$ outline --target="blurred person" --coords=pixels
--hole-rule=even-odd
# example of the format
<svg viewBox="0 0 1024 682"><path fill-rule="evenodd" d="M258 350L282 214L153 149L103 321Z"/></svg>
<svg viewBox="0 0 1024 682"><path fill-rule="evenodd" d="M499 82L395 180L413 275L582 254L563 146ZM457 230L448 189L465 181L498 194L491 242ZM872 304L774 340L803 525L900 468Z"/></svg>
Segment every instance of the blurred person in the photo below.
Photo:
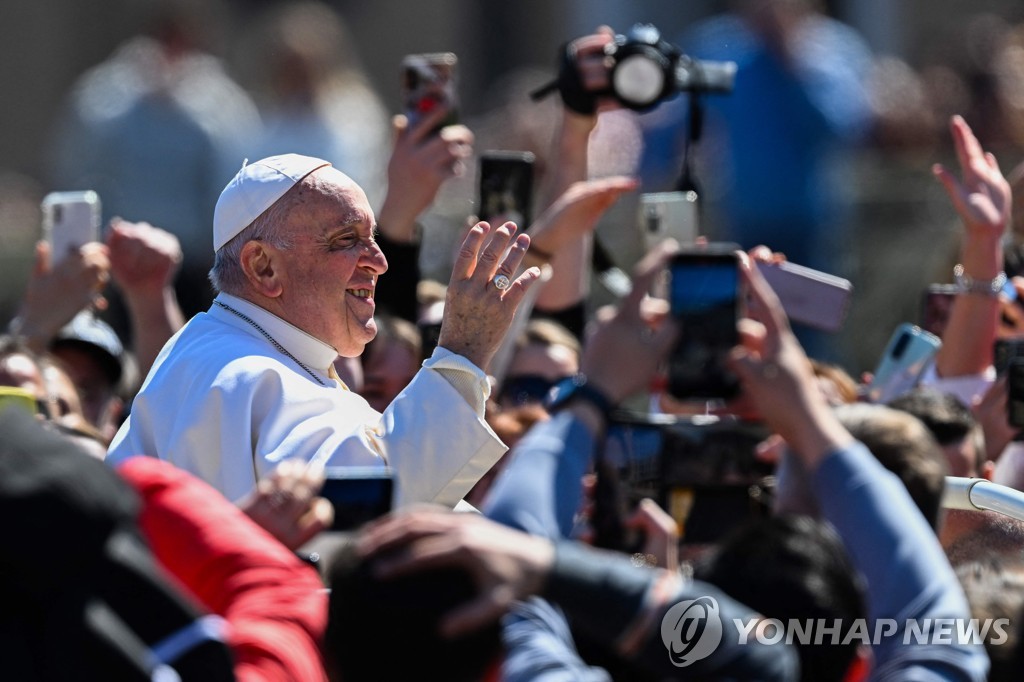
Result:
<svg viewBox="0 0 1024 682"><path fill-rule="evenodd" d="M979 477L991 479L993 466L987 461L983 431L969 409L954 396L927 387L920 387L891 401L888 406L911 414L921 420L934 437L946 456L950 475L961 477Z"/></svg>
<svg viewBox="0 0 1024 682"><path fill-rule="evenodd" d="M21 680L233 680L232 655L225 641L229 629L223 618L204 613L159 566L138 528L140 501L125 481L108 467L83 453L76 445L15 410L3 410L0 415L0 507L6 518L24 520L7 529L0 562L4 567L0 647L5 678ZM269 596L274 590L264 583L249 588ZM42 546L54 553L53 560L40 560Z"/></svg>
<svg viewBox="0 0 1024 682"><path fill-rule="evenodd" d="M250 148L252 155L258 158L289 152L324 158L364 188L372 206L379 206L384 194L384 177L390 133L386 111L364 72L349 29L341 15L328 4L308 0L275 7L262 17L250 36L240 39L249 43L238 65L256 99L263 123L262 131Z"/></svg>
<svg viewBox="0 0 1024 682"><path fill-rule="evenodd" d="M552 387L560 381L576 374L579 370L581 346L578 340L569 330L557 323L546 319L536 319L530 321L516 340L514 350L504 377L500 384L497 400L500 407L505 408L542 403Z"/></svg>
<svg viewBox="0 0 1024 682"><path fill-rule="evenodd" d="M377 334L367 346L361 356L363 377L363 389L359 392L376 411L383 412L387 407L411 381L419 369L423 358L420 332L413 323L386 315L376 315Z"/></svg>
<svg viewBox="0 0 1024 682"><path fill-rule="evenodd" d="M866 83L871 63L870 49L853 28L826 16L817 0L737 0L728 4L730 11L697 24L676 42L684 53L694 58L737 62L734 90L728 95L702 99L705 111L704 136L696 150L703 186L698 188L710 233L717 240L736 241L747 250L760 243L785 253L792 262L837 274L847 270L844 260L849 258L850 196L843 176L850 153L864 139L871 125ZM658 187L678 174L688 129L687 106L692 95L683 94L667 104L674 116L658 111L656 126L645 134L648 169L659 168L659 182L644 173L645 184Z"/></svg>
<svg viewBox="0 0 1024 682"><path fill-rule="evenodd" d="M246 93L228 76L219 60L207 51L217 42L212 34L217 25L216 6L199 0L172 0L152 9L147 31L124 42L108 59L80 76L68 96L65 112L57 128L52 153L52 184L59 187L90 189L97 191L103 204L104 221L116 216L159 224L179 239L185 254L176 284L182 307L188 316L206 308L213 296L205 275L213 261L205 237L217 196L216 188L232 176L243 144L257 133L260 124L256 108ZM122 316L114 324L123 335L128 329Z"/></svg>
<svg viewBox="0 0 1024 682"><path fill-rule="evenodd" d="M210 278L220 292L209 312L196 315L164 348L134 403L132 413L113 440L108 457L114 464L138 453L162 458L200 476L232 501L245 496L283 459L296 458L321 465L391 467L396 477L395 506L421 500L454 506L505 449L482 420L488 390L485 369L507 330L519 302L540 273L534 268L513 279L530 241L510 223L494 228L483 222L469 230L450 280L438 348L398 399L381 414L338 381L332 364L337 356L357 357L376 333L374 294L389 265L374 238L376 220L363 191L350 179L323 159L289 154L248 164L224 187L214 216L212 245L218 256Z"/></svg>

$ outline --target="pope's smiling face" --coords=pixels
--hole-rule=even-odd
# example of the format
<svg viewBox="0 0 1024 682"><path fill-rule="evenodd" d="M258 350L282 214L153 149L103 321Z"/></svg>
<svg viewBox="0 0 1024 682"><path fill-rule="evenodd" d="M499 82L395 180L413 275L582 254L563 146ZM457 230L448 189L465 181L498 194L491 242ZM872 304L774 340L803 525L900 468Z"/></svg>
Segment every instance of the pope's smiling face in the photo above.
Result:
<svg viewBox="0 0 1024 682"><path fill-rule="evenodd" d="M290 192L291 207L287 220L286 234L291 243L291 248L276 251L276 273L282 285L278 314L292 324L334 347L343 356L356 357L376 334L374 292L378 276L387 270L387 261L374 240L375 220L364 191L348 177L333 167L325 167L315 171Z"/></svg>

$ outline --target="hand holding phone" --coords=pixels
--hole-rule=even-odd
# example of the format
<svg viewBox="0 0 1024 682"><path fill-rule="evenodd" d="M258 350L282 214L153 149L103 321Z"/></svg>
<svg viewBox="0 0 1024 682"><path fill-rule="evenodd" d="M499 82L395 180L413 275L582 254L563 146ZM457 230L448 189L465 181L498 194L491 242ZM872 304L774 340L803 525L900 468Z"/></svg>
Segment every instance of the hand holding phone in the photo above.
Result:
<svg viewBox="0 0 1024 682"><path fill-rule="evenodd" d="M727 399L735 396L739 390L739 381L727 365L727 357L739 341L737 325L740 314L740 284L736 244L713 243L703 247L688 248L675 256L669 266L669 297L671 313L680 323L680 339L670 356L668 391L674 397L684 399Z"/></svg>

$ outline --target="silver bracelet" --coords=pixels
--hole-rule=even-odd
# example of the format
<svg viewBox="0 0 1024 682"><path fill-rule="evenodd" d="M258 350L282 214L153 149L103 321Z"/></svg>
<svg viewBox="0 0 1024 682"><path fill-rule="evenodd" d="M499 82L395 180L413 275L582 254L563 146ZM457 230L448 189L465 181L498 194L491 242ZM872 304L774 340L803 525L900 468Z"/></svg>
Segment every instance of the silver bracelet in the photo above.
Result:
<svg viewBox="0 0 1024 682"><path fill-rule="evenodd" d="M955 264L953 271L954 279L960 293L970 293L996 297L1000 294L1007 282L1007 276L1005 272L999 272L996 277L991 280L976 280L965 274L963 264Z"/></svg>

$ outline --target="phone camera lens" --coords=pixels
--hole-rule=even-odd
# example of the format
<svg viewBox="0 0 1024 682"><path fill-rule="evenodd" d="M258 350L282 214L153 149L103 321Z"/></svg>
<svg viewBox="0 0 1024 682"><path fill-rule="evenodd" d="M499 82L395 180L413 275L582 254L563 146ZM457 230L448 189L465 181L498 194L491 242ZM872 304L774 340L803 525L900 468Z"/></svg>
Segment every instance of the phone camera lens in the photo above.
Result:
<svg viewBox="0 0 1024 682"><path fill-rule="evenodd" d="M893 349L893 354L894 359L900 359L905 351L907 346L910 343L911 335L904 332L897 341Z"/></svg>

